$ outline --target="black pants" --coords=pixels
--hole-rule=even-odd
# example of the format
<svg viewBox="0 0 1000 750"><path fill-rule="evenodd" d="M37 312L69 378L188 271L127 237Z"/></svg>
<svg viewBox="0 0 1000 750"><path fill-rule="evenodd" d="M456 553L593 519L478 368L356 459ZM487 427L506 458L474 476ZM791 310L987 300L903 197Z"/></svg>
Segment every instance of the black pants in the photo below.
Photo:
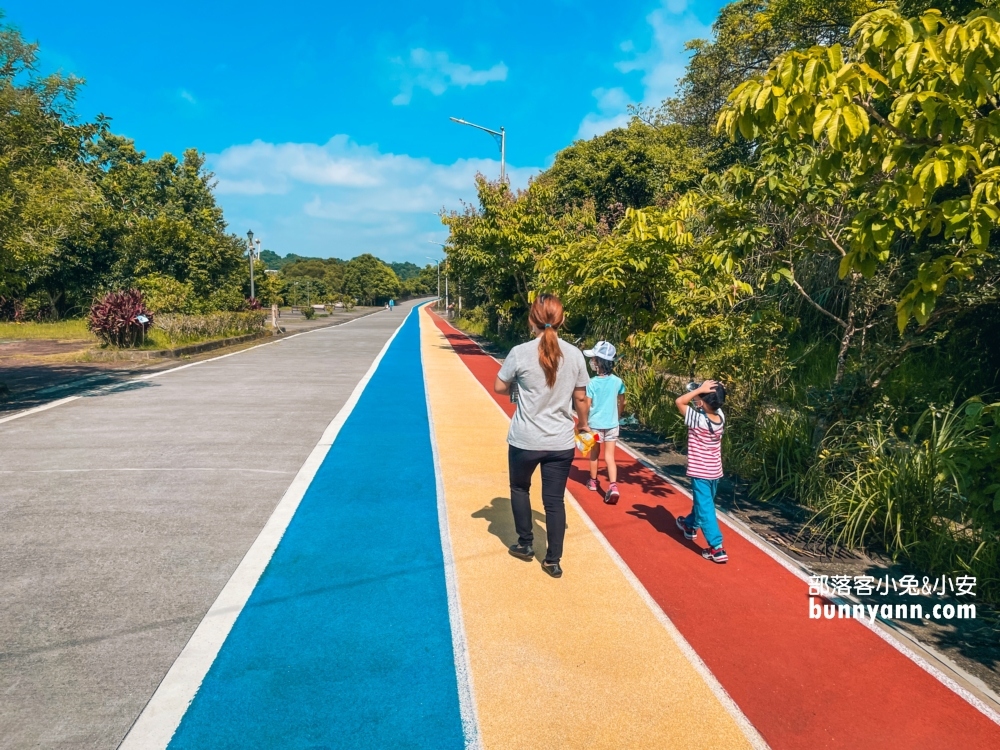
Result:
<svg viewBox="0 0 1000 750"><path fill-rule="evenodd" d="M562 555L566 524L564 497L567 482L574 454L574 449L559 451L531 451L510 446L508 452L511 503L519 544L533 544L532 515L529 496L532 474L537 466L541 465L542 497L546 517L547 549L545 558L546 562L559 562Z"/></svg>

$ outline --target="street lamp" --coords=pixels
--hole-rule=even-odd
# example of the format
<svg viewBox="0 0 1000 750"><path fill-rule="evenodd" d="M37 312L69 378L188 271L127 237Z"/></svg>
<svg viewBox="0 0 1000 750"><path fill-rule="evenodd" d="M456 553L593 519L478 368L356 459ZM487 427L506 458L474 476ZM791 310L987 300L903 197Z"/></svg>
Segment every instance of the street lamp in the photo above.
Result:
<svg viewBox="0 0 1000 750"><path fill-rule="evenodd" d="M492 136L497 140L500 150L501 159L500 172L500 180L502 184L505 180L505 130L502 126L499 131L496 131L458 118L450 117L449 119L457 124L466 125L486 132Z"/></svg>
<svg viewBox="0 0 1000 750"><path fill-rule="evenodd" d="M446 269L445 282L445 309L447 314L449 302L449 284L448 286L449 279ZM438 265L438 297L440 300L440 261L437 261ZM426 241L430 244L434 244L446 249L446 244L432 242L434 241ZM428 256L424 256L429 259L434 260Z"/></svg>
<svg viewBox="0 0 1000 750"><path fill-rule="evenodd" d="M254 256L255 252L254 237L252 230L248 230L247 234L248 240L248 251L250 266L250 297L255 299L254 270Z"/></svg>
<svg viewBox="0 0 1000 750"><path fill-rule="evenodd" d="M426 259L432 260L436 264L437 268L437 293L438 301L440 301L440 260L433 258L429 256L425 256ZM433 244L439 244L437 243L430 243Z"/></svg>

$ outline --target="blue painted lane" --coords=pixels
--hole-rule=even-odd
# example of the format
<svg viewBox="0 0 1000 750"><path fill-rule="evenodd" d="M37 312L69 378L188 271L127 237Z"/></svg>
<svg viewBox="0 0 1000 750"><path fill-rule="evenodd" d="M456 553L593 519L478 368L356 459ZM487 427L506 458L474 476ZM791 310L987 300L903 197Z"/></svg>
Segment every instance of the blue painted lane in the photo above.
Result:
<svg viewBox="0 0 1000 750"><path fill-rule="evenodd" d="M437 514L435 480L420 355L418 315L409 315L330 450L270 562L170 743L170 748L435 748L464 748Z"/></svg>

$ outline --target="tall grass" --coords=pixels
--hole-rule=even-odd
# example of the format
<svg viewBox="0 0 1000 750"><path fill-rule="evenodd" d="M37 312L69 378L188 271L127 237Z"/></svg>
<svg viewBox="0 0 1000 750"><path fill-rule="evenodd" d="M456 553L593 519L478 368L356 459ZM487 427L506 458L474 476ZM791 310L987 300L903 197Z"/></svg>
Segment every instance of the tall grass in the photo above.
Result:
<svg viewBox="0 0 1000 750"><path fill-rule="evenodd" d="M976 399L956 407L929 407L901 437L882 420L858 421L839 426L827 435L817 460L805 476L802 497L816 512L815 521L821 534L846 547L880 547L896 557L906 558L930 573L966 572L977 576L980 595L993 600L1000 600L1000 548L998 494L997 438L983 418L990 412Z"/></svg>
<svg viewBox="0 0 1000 750"><path fill-rule="evenodd" d="M501 326L503 333L498 333L491 324L488 312L482 306L471 308L466 308L461 315L451 321L455 327L469 334L480 337L489 341L496 345L498 349L506 351L526 340L527 334L520 338L514 336L515 330L508 326Z"/></svg>
<svg viewBox="0 0 1000 750"><path fill-rule="evenodd" d="M489 338L490 334L489 318L485 310L481 307L477 307L471 308L466 308L454 321L455 326L464 331L471 334L482 337Z"/></svg>
<svg viewBox="0 0 1000 750"><path fill-rule="evenodd" d="M687 431L682 419L673 401L682 390L681 379L665 373L658 367L630 363L626 361L620 364L616 371L626 385L626 412L635 414L640 423L649 429L662 435L680 449L686 448Z"/></svg>
<svg viewBox="0 0 1000 750"><path fill-rule="evenodd" d="M811 440L812 426L807 414L794 408L771 406L758 412L755 419L747 414L741 422L737 422L735 431L730 431L731 440L727 463L729 468L750 482L750 491L759 499L766 501L782 496L797 499L801 496L803 478L816 457Z"/></svg>

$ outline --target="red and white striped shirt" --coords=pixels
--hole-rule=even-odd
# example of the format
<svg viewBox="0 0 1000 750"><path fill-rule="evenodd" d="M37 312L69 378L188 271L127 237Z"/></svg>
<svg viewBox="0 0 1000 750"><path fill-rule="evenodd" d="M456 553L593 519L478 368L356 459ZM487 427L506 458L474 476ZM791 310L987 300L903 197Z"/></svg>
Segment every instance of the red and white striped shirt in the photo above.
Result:
<svg viewBox="0 0 1000 750"><path fill-rule="evenodd" d="M685 425L689 428L688 437L688 459L687 476L705 479L717 479L723 476L721 457L721 444L725 418L721 409L716 412L719 422L710 421L705 413L688 405L685 414Z"/></svg>

